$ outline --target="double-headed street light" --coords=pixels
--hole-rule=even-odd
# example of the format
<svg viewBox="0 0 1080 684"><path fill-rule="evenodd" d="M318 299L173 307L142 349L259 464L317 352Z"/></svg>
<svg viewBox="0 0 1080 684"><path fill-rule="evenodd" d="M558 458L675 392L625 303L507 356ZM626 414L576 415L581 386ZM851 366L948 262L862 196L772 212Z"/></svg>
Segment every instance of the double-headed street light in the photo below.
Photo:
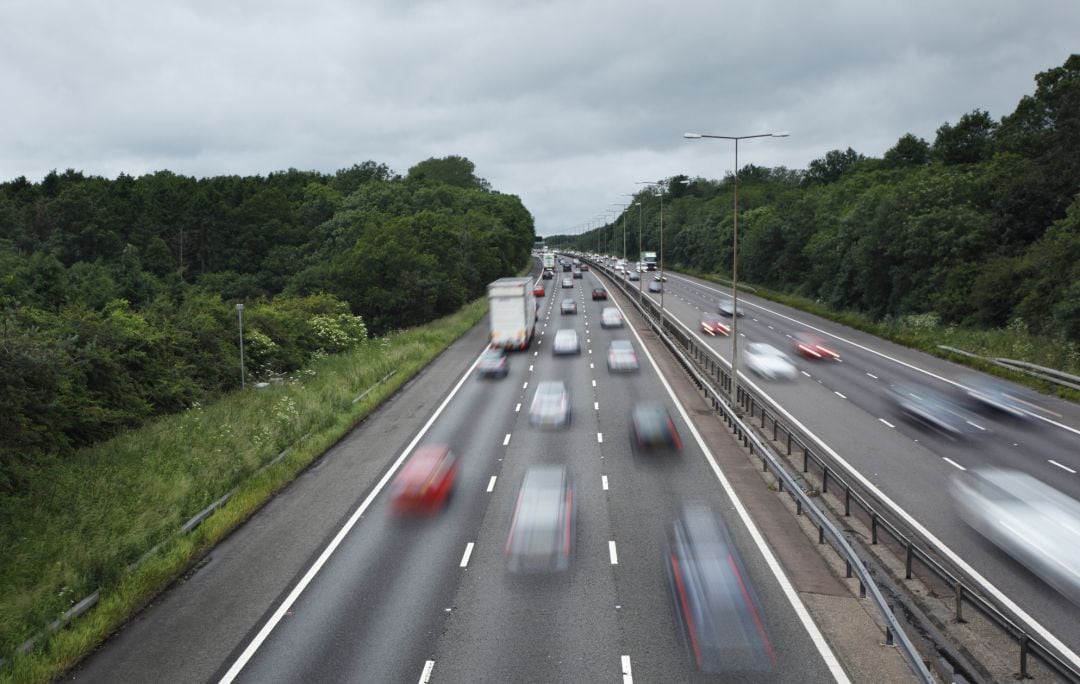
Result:
<svg viewBox="0 0 1080 684"><path fill-rule="evenodd" d="M737 361L738 333L737 329L738 311L737 288L737 256L738 234L737 228L738 210L737 196L738 164L738 141L747 139L767 137L788 137L789 133L785 131L742 136L729 136L694 133L684 133L684 138L691 139L700 139L704 138L730 140L735 141L735 161L733 201L733 252L732 275L732 326L731 330L732 348L732 378L730 392L732 410L737 410L737 378L738 374Z"/></svg>
<svg viewBox="0 0 1080 684"><path fill-rule="evenodd" d="M625 210L628 205L621 203L612 203L611 206L619 207L619 213L622 217L623 229L623 242L622 257L624 261L627 259L626 250L626 229Z"/></svg>

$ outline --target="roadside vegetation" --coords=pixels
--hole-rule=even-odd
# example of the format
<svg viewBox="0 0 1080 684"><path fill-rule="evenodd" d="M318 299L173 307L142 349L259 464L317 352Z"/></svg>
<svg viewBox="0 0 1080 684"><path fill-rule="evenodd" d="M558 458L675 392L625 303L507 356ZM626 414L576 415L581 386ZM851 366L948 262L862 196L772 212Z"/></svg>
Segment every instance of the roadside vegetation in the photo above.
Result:
<svg viewBox="0 0 1080 684"><path fill-rule="evenodd" d="M978 108L940 126L932 142L906 133L880 158L867 157L851 149L830 151L803 170L743 166L738 173L739 279L799 301L802 308L831 312L831 318L856 316L860 327L877 326L889 336L923 347L947 344L978 353L1015 358L1076 373L1080 325L1080 53L1036 76L1034 93L1022 98L1013 112L997 120ZM663 200L664 256L668 266L731 277L734 176L717 180L678 175L668 179ZM625 216L583 235L547 237L547 243L590 252L611 244L625 224L627 243L637 245L640 219L643 249L659 251L660 217L658 198L643 190ZM713 145L718 160L729 159L730 147ZM780 145L784 142L764 140L752 144Z"/></svg>
<svg viewBox="0 0 1080 684"><path fill-rule="evenodd" d="M31 653L13 658L0 671L0 681L45 682L62 673L266 502L274 494L485 315L487 302L480 298L454 314L425 325L371 339L342 354L319 355L307 365L264 389L230 393L216 402L152 420L144 426L49 462L17 493L0 498L0 548L4 548L4 562L0 566L0 652L5 658L89 593L101 589L100 603L69 627L42 639ZM232 498L188 535L177 533L185 521L233 489ZM256 475L257 470L287 448L284 459ZM371 389L360 402L352 403L359 394Z"/></svg>

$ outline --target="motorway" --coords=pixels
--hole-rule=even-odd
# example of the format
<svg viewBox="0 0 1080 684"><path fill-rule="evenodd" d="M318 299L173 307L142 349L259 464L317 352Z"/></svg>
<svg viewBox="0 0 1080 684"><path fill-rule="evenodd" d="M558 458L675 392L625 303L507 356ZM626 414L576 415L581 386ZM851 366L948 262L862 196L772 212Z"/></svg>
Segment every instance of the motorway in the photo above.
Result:
<svg viewBox="0 0 1080 684"><path fill-rule="evenodd" d="M949 490L950 481L971 467L996 466L1022 470L1080 500L1080 412L1074 404L1045 395L1032 402L1027 420L988 412L976 414L970 435L956 439L904 419L888 396L888 386L898 382L929 386L942 392L956 392L973 371L773 302L740 292L739 299L747 314L739 320L740 378L774 401L934 536L987 581L992 588L1043 627L1043 640L1058 640L1076 667L1080 665L1080 610L1037 577L960 521ZM716 312L719 301L730 300L730 290L705 281L668 271L663 307L703 343L730 361L731 339L700 334L699 322L703 311ZM750 341L766 342L790 354L801 372L796 382L769 382L746 372L742 351ZM794 354L792 335L801 331L816 331L840 354L841 362L807 360ZM647 293L658 303L660 295ZM642 274L647 283L653 274Z"/></svg>
<svg viewBox="0 0 1080 684"><path fill-rule="evenodd" d="M720 470L694 433L633 328L601 329L598 315L604 303L589 298L597 276L587 272L567 289L550 280L539 314L538 338L529 350L511 355L509 377L483 381L467 371L484 345L473 347L471 356L442 359L432 367L450 391L433 396L419 413L392 401L385 409L386 434L369 434L325 466L318 464L219 548L70 676L83 681L373 681L483 682L488 681L697 681L672 605L664 563L666 534L683 502L704 502L729 528L756 591L774 658L766 671L747 676L742 681L848 681L846 675L775 559L720 479ZM564 463L572 479L577 518L574 556L567 572L538 576L508 573L503 552L519 487L529 465ZM416 444L448 443L461 459L456 491L447 509L436 517L411 520L392 517L383 485ZM680 454L635 454L630 447L630 415L634 403L646 399L662 401L677 425L684 447ZM571 394L572 424L565 430L531 427L526 414L537 382L562 379ZM641 359L640 373L612 374L604 361L612 339L631 339ZM583 345L580 356L553 356L550 340L560 328L575 328ZM348 476L337 475L315 488L322 467L353 469ZM558 302L565 296L578 300L578 315L559 315ZM348 489L366 480L375 486Z"/></svg>

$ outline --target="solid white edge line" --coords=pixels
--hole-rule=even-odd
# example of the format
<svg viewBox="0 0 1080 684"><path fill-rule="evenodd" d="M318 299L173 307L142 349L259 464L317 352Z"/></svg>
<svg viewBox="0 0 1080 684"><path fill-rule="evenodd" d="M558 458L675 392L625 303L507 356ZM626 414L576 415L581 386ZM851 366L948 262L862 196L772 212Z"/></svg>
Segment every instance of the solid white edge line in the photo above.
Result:
<svg viewBox="0 0 1080 684"><path fill-rule="evenodd" d="M962 471L966 471L966 468L961 465L953 460L947 457L943 457L943 460L958 469Z"/></svg>
<svg viewBox="0 0 1080 684"><path fill-rule="evenodd" d="M843 399L847 399L847 397L843 394L838 391L834 391L834 394Z"/></svg>
<svg viewBox="0 0 1080 684"><path fill-rule="evenodd" d="M420 678L418 684L429 684L431 675L434 665L434 660L427 660L426 662Z"/></svg>
<svg viewBox="0 0 1080 684"><path fill-rule="evenodd" d="M759 395L768 398L774 409L810 438L864 487L873 493L885 505L898 513L905 523L923 537L925 541L936 547L962 572L1015 615L1025 622L1049 645L1054 648L1075 667L1080 667L1080 657L988 580L979 573L941 540L889 497L820 438L781 406L759 387L744 376L740 370L740 382L752 387ZM703 346L708 347L702 339L680 321L676 321ZM723 361L730 367L730 362L720 357ZM866 349L880 356L885 355ZM645 349L647 357L652 358ZM661 377L666 387L666 380Z"/></svg>
<svg viewBox="0 0 1080 684"><path fill-rule="evenodd" d="M460 563L460 568L466 568L468 564L472 552L474 547L474 542L469 542L467 545Z"/></svg>
<svg viewBox="0 0 1080 684"><path fill-rule="evenodd" d="M608 544L609 546L609 551L610 561L612 565L618 565L618 558L616 549L616 545L614 540L609 540Z"/></svg>
<svg viewBox="0 0 1080 684"><path fill-rule="evenodd" d="M492 475L490 478L486 491L490 493L492 492L496 482L498 476Z"/></svg>
<svg viewBox="0 0 1080 684"><path fill-rule="evenodd" d="M602 490L606 491L610 488L609 487L608 479L606 475L602 475L601 480L602 486Z"/></svg>
<svg viewBox="0 0 1080 684"><path fill-rule="evenodd" d="M871 378L876 380L879 379L878 376L868 372L864 373Z"/></svg>
<svg viewBox="0 0 1080 684"><path fill-rule="evenodd" d="M303 576L286 597L220 680L220 684L228 684L233 682L287 612L314 578L381 491L438 418L466 381L471 377L473 368L479 360L480 356L469 367L436 410L346 522Z"/></svg>
<svg viewBox="0 0 1080 684"><path fill-rule="evenodd" d="M850 680L830 646L813 620L801 599L736 493L680 402L636 330L631 326L631 331L637 339L641 349L649 361L680 415L748 531L799 619L836 681L842 684L850 684Z"/></svg>
<svg viewBox="0 0 1080 684"><path fill-rule="evenodd" d="M1051 459L1047 461L1053 465L1066 471L1072 474L1076 474L1077 471L1054 460Z"/></svg>
<svg viewBox="0 0 1080 684"><path fill-rule="evenodd" d="M507 433L504 438L503 445L503 446L507 446L509 444L511 437L511 433Z"/></svg>
<svg viewBox="0 0 1080 684"><path fill-rule="evenodd" d="M629 655L621 655L621 662L623 678L623 684L633 684L632 672L631 667L631 663Z"/></svg>

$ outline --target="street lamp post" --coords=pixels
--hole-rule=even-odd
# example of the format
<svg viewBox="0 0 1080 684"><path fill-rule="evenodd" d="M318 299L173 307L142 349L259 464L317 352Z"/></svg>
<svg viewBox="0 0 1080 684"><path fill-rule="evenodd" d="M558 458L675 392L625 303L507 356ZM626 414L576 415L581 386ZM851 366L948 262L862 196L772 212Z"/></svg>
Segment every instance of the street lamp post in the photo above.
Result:
<svg viewBox="0 0 1080 684"><path fill-rule="evenodd" d="M244 347L243 340L243 317L244 303L236 303L236 309L238 313L239 332L240 352L240 365L242 389L245 389Z"/></svg>
<svg viewBox="0 0 1080 684"><path fill-rule="evenodd" d="M628 205L620 203L612 203L611 206L619 207L620 209L619 213L622 217L623 229L623 242L622 257L624 261L627 259L626 250L626 223L625 210Z"/></svg>
<svg viewBox="0 0 1080 684"><path fill-rule="evenodd" d="M701 139L705 138L731 140L735 141L735 160L733 202L733 252L732 275L732 326L731 330L732 346L732 366L730 397L732 409L737 411L737 387L738 367L737 363L738 333L737 329L738 313L737 284L737 256L738 234L737 226L738 212L737 194L738 180L738 141L748 139L766 137L788 137L789 133L785 131L744 136L733 136L713 135L697 133L684 133L684 138L691 139Z"/></svg>

